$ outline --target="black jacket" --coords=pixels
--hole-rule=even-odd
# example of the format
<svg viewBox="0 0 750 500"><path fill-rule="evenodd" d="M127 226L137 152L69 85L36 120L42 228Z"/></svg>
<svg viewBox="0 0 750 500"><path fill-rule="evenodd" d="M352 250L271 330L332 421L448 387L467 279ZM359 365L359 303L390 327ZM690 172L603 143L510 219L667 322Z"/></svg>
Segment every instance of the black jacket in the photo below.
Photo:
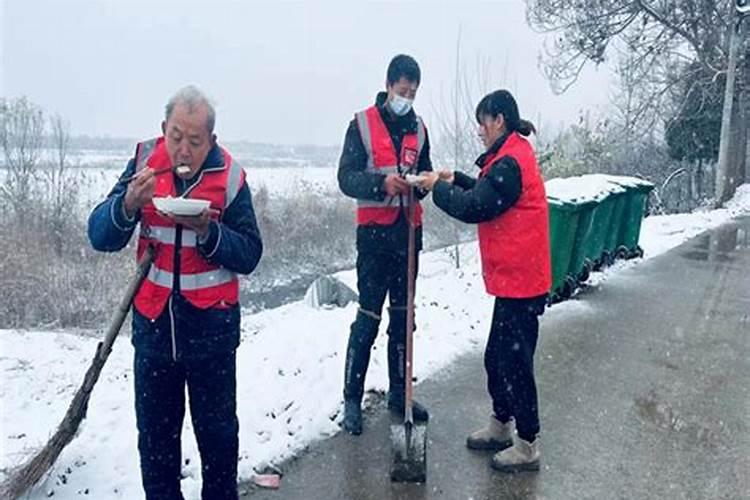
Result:
<svg viewBox="0 0 750 500"><path fill-rule="evenodd" d="M356 118L350 122L346 134L338 171L338 181L341 191L349 197L379 201L384 200L386 195L384 188L385 175L366 172L367 162L367 153L363 144ZM378 251L406 253L408 238L408 226L405 212L402 212L394 224L388 226L378 225L357 226L357 251ZM387 94L381 91L376 98L376 105L387 128L396 151L400 152L403 135L417 132L416 113L412 110L403 117L396 117L385 108ZM417 172L432 171L429 140L425 133L425 141L417 163ZM418 251L422 246L422 231L419 227L416 232L416 243ZM417 189L417 197L422 198L427 194Z"/></svg>
<svg viewBox="0 0 750 500"><path fill-rule="evenodd" d="M467 223L478 223L492 220L513 206L518 200L522 192L522 183L520 167L514 158L507 156L503 156L494 162L486 175L478 179L469 176L461 172L455 172L453 185L440 179L436 182L433 191L433 200L436 205L452 217ZM475 164L481 168L486 158L494 156L501 147L509 135L503 135L489 149L476 160Z"/></svg>

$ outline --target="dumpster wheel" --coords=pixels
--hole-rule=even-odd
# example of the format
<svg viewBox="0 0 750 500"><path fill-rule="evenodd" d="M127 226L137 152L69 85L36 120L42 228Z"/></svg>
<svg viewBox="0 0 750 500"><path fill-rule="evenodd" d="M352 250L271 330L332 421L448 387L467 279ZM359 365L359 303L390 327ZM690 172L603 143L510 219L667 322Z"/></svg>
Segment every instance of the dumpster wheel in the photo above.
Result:
<svg viewBox="0 0 750 500"><path fill-rule="evenodd" d="M589 259L585 259L583 268L580 273L578 277L578 282L581 284L586 282L590 278L591 272L593 272L595 266L593 262Z"/></svg>
<svg viewBox="0 0 750 500"><path fill-rule="evenodd" d="M560 295L563 300L567 300L571 297L578 287L578 283L577 279L570 275L567 275L562 286Z"/></svg>
<svg viewBox="0 0 750 500"><path fill-rule="evenodd" d="M615 255L617 260L618 259L625 260L631 257L632 254L630 250L626 246L622 245L623 246L618 247Z"/></svg>

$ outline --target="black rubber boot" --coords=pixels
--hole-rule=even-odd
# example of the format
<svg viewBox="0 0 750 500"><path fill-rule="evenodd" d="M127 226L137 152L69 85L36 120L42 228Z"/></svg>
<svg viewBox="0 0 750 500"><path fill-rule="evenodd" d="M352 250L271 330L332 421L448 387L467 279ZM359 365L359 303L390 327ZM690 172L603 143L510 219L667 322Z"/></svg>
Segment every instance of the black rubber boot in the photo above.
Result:
<svg viewBox="0 0 750 500"><path fill-rule="evenodd" d="M344 430L353 435L360 435L362 432L362 420L361 401L345 400L344 405L344 417L342 424Z"/></svg>
<svg viewBox="0 0 750 500"><path fill-rule="evenodd" d="M388 354L389 380L389 388L387 402L388 409L395 414L404 415L405 395L405 370L406 366L405 351L405 344L401 343L398 338L389 331ZM428 421L429 415L425 407L416 401L413 401L412 412L414 420L424 422Z"/></svg>
<svg viewBox="0 0 750 500"><path fill-rule="evenodd" d="M358 312L355 320L352 325L347 349L345 369L344 392L344 419L342 423L345 430L355 435L361 434L362 428L361 402L363 397L365 376L368 368L372 346L378 332L379 320L365 314Z"/></svg>
<svg viewBox="0 0 750 500"><path fill-rule="evenodd" d="M358 311L356 320L352 324L348 343L345 368L344 399L361 401L363 395L364 381L369 364L371 349L378 332L379 320Z"/></svg>

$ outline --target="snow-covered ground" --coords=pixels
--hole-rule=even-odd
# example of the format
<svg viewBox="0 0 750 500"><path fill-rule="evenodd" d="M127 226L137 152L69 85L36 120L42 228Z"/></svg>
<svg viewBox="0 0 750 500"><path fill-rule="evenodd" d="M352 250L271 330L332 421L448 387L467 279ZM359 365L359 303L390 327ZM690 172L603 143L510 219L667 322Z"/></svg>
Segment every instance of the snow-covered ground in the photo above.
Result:
<svg viewBox="0 0 750 500"><path fill-rule="evenodd" d="M293 456L312 442L337 433L345 348L349 325L355 315L356 304L342 309L312 309L302 301L243 317L242 343L238 352L238 394L240 426L240 478L247 479L254 473L252 468ZM60 420L80 382L96 347L96 340L61 332L28 332L0 330L0 356L1 440L0 479L44 444ZM85 491L88 499L141 498L132 389L132 348L125 338L118 341L91 399L87 420L83 423L78 437L67 447L45 481L34 489L29 498L80 499ZM455 270L448 255L441 250L425 254L421 260L417 302L416 375L420 381L432 377L459 355L481 348L487 335L491 300L483 290L475 242L463 247L463 269ZM726 209L680 215L653 217L644 220L641 241L646 260L738 215L750 213L750 185L744 185ZM188 500L200 498L200 476L199 457L188 417L183 434L184 468L183 490ZM366 384L369 391L383 391L387 385L385 334L378 338ZM544 322L556 322L561 315L586 314L586 298L558 304L542 317ZM353 270L338 275L346 283L354 284ZM639 262L631 261L604 272L613 273ZM598 272L591 279L595 284L604 281Z"/></svg>

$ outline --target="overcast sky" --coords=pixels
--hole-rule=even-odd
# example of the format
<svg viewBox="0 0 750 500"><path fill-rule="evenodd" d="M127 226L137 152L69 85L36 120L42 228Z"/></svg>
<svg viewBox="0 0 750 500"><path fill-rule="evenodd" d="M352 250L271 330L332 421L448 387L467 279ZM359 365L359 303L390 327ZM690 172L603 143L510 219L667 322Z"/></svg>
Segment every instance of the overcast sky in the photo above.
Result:
<svg viewBox="0 0 750 500"><path fill-rule="evenodd" d="M1 0L0 94L9 97L25 95L48 110L69 118L74 133L145 138L158 134L165 102L176 89L191 82L200 86L218 105L217 133L224 139L297 144L340 145L347 124L355 111L370 105L377 91L384 87L386 65L392 56L402 52L415 56L422 69L422 83L414 106L425 118L429 128L442 94L449 90L453 78L456 42L460 25L463 55L470 70L476 57L488 58L494 88L506 87L515 92L523 115L548 125L574 121L580 110L606 104L611 76L606 69L591 69L569 93L556 97L539 69L538 60L544 38L526 26L524 0L443 2L435 0L404 2L341 1L119 0Z"/></svg>

